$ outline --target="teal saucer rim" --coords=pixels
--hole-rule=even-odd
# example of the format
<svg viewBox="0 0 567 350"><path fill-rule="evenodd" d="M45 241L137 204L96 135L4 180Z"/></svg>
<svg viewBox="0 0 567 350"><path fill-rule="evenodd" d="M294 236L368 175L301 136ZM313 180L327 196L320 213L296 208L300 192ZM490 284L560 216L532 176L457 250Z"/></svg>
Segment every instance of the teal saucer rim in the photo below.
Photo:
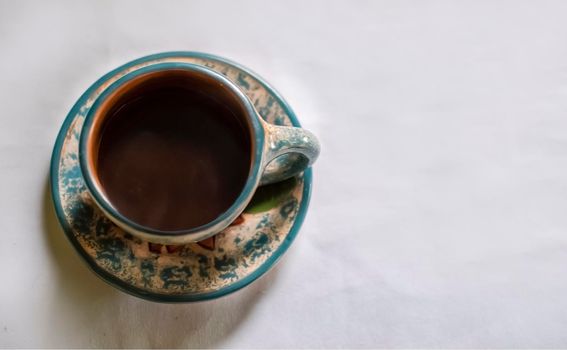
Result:
<svg viewBox="0 0 567 350"><path fill-rule="evenodd" d="M217 61L230 65L243 71L254 78L275 97L277 102L290 118L293 126L300 127L300 124L295 114L289 105L281 95L259 75L247 68L231 60L215 55L192 51L171 51L145 56L129 62L111 71L100 78L85 91L74 105L66 117L57 136L52 154L50 168L50 181L52 197L57 217L67 238L92 271L104 281L122 291L140 298L152 301L173 303L180 302L195 302L215 299L238 291L256 280L267 272L276 264L292 243L297 235L304 220L310 200L312 183L312 168L307 169L304 173L304 184L302 200L292 227L282 243L265 262L250 274L232 284L215 291L202 293L170 295L149 292L133 286L120 279L99 267L96 263L84 250L75 238L73 231L66 221L60 199L59 186L59 163L63 143L69 127L90 95L109 78L119 72L144 62L166 58L183 57L199 58Z"/></svg>

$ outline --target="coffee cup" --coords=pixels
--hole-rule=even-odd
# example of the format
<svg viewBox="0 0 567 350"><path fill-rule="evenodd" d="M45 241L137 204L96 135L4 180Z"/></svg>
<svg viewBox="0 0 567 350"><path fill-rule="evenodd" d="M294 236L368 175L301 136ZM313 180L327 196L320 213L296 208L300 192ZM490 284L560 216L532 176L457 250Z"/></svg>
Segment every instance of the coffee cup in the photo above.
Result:
<svg viewBox="0 0 567 350"><path fill-rule="evenodd" d="M281 181L301 173L315 161L321 149L315 135L304 129L270 124L263 120L250 99L231 81L223 75L201 65L169 62L150 65L128 73L109 86L96 100L86 116L79 141L79 160L87 189L95 203L109 219L128 233L151 242L167 244L184 244L201 240L214 235L226 228L240 215L252 198L258 186Z"/></svg>

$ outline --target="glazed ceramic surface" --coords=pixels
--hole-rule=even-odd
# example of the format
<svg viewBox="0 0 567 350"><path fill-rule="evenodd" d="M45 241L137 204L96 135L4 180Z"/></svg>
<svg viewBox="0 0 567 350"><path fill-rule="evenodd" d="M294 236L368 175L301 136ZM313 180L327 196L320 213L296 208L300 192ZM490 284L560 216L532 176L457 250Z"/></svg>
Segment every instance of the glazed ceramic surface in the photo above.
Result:
<svg viewBox="0 0 567 350"><path fill-rule="evenodd" d="M78 145L84 119L96 98L114 82L129 72L158 63L171 62L184 62L202 65L222 74L236 84L246 95L264 120L275 125L299 126L297 119L289 107L278 94L257 75L242 67L223 58L200 53L182 52L174 52L150 56L131 62L109 73L98 81L80 98L67 117L56 142L51 165L52 191L57 214L67 236L75 248L97 274L111 284L131 294L156 301L177 302L205 300L222 296L246 286L269 270L287 249L297 234L303 220L308 204L311 184L311 169L288 180L259 188L246 209L229 227L213 237L201 242L184 245L165 245L150 243L127 233L112 223L97 207L86 189L78 158ZM288 164L298 164L295 154L286 159L282 157L267 167L281 168ZM296 171L290 167L289 172Z"/></svg>
<svg viewBox="0 0 567 350"><path fill-rule="evenodd" d="M185 244L195 242L213 236L229 226L242 212L250 201L259 183L268 184L281 181L302 172L315 161L318 156L320 147L316 137L308 131L301 128L275 125L265 122L256 110L251 101L240 88L224 75L202 65L183 62L159 62L131 71L110 86L97 98L84 119L79 144L78 156L85 185L95 204L116 224L129 233L152 242L167 244ZM121 214L107 199L96 178L95 171L91 168L95 162L89 159L90 149L100 141L96 139L88 141L92 134L93 124L101 107L113 93L121 87L138 78L163 73L168 71L180 71L211 80L238 99L253 135L252 157L252 166L245 185L237 199L226 211L212 221L204 225L190 229L174 231L163 231L139 225ZM289 152L302 155L289 158ZM270 168L263 177L264 170L270 163ZM279 159L281 155L286 155L283 161Z"/></svg>

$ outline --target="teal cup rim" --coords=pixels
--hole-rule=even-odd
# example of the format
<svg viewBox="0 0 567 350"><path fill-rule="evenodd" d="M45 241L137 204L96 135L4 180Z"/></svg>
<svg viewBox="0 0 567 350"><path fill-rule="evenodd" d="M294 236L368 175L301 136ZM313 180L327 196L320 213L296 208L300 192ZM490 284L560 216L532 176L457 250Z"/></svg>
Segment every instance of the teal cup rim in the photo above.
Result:
<svg viewBox="0 0 567 350"><path fill-rule="evenodd" d="M95 101L86 115L79 140L79 161L86 187L96 203L114 221L120 223L128 231L165 239L182 237L188 241L198 241L214 235L227 226L238 216L251 199L259 182L263 160L263 153L265 136L263 127L259 119L260 118L252 103L240 89L231 81L223 75L203 66L191 63L175 62L165 62L143 67L131 72L127 73L109 86ZM213 220L200 226L179 230L160 230L142 225L121 214L112 204L95 178L97 172L89 165L89 139L94 122L103 103L119 89L143 75L169 70L181 70L188 71L208 77L218 82L236 98L244 109L244 115L248 120L251 131L251 165L247 180L241 192L231 206ZM220 227L216 231L215 227Z"/></svg>

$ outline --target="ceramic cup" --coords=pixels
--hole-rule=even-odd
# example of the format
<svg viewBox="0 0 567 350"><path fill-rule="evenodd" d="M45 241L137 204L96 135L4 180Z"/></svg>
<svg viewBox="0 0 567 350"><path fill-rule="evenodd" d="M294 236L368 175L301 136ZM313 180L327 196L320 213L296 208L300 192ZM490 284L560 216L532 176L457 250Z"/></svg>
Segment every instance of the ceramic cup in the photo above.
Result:
<svg viewBox="0 0 567 350"><path fill-rule="evenodd" d="M253 104L237 86L224 76L203 66L187 63L158 63L128 73L110 86L94 102L85 119L79 142L79 160L87 189L96 204L110 220L127 232L140 238L153 242L167 244L183 244L198 241L214 235L226 228L240 215L252 198L258 186L281 181L298 174L311 165L318 156L320 147L315 135L301 128L278 126L263 121ZM112 204L107 197L96 172L96 154L100 139L100 127L111 114L105 113L116 99L147 78L159 79L159 76L172 71L180 71L199 81L203 81L206 88L203 93L224 95L236 102L243 112L241 114L252 144L251 151L251 164L247 179L240 193L230 207L213 220L200 226L183 230L169 231L157 230L137 223L123 215Z"/></svg>

